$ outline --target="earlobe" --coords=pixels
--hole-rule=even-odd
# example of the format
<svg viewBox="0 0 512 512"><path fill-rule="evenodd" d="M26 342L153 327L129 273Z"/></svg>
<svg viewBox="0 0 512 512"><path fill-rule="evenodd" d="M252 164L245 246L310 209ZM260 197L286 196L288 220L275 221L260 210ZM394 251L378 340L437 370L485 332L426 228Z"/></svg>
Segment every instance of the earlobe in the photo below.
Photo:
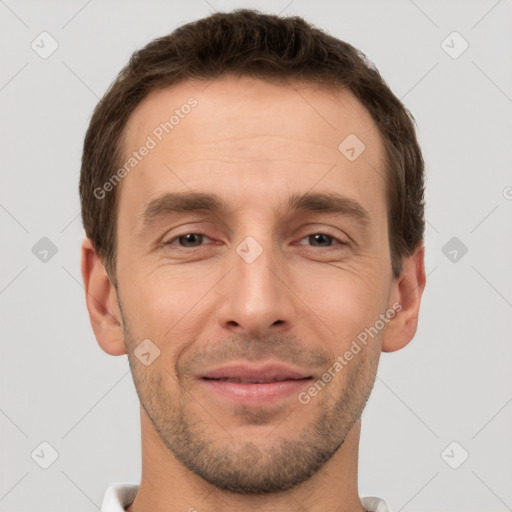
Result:
<svg viewBox="0 0 512 512"><path fill-rule="evenodd" d="M121 315L118 307L116 291L109 278L100 259L89 238L85 238L82 244L81 270L86 294L86 303L93 331L100 347L107 353L111 355L121 355L126 353Z"/></svg>
<svg viewBox="0 0 512 512"><path fill-rule="evenodd" d="M393 308L398 311L395 316L384 329L382 343L382 352L392 352L400 349L407 345L413 338L417 330L420 303L426 282L424 264L424 245L419 245L411 256L404 260L402 273L393 283L393 287L391 295L390 306L397 303L399 304L399 308Z"/></svg>

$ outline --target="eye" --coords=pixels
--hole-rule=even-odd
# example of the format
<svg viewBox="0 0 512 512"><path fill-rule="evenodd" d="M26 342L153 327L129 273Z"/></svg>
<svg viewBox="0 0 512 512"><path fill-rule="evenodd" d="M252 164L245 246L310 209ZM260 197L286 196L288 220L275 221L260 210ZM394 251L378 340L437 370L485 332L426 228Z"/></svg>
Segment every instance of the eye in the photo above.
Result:
<svg viewBox="0 0 512 512"><path fill-rule="evenodd" d="M301 241L306 239L314 244L318 243L321 245L316 245L316 247L320 247L329 248L333 246L332 241L336 241L339 245L344 246L349 244L341 240L325 233L315 233L304 237ZM299 244L302 245L304 244Z"/></svg>
<svg viewBox="0 0 512 512"><path fill-rule="evenodd" d="M184 249L190 248L201 247L203 244L204 239L212 240L203 233L186 233L176 236L163 244L167 246L173 246ZM312 243L314 247L326 248L330 248L336 245L343 246L349 245L348 243L326 233L319 233L321 232L308 235L300 240L302 241L307 239L309 243Z"/></svg>
<svg viewBox="0 0 512 512"><path fill-rule="evenodd" d="M177 245L172 242L178 241L178 247L185 248L189 248L198 247L202 245L201 243L204 238L210 239L207 236L201 233L185 233L187 234L179 235L165 243L165 245Z"/></svg>

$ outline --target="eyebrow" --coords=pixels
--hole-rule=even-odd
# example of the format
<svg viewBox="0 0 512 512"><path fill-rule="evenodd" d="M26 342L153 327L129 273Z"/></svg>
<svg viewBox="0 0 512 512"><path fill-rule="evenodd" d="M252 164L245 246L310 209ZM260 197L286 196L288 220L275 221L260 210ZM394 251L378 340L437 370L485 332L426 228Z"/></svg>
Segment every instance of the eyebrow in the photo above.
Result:
<svg viewBox="0 0 512 512"><path fill-rule="evenodd" d="M185 212L199 212L222 213L229 216L234 212L223 199L215 194L195 192L168 192L152 200L148 203L140 217L140 221L143 227L148 227L160 219ZM352 198L332 193L295 193L290 196L284 209L279 212L284 215L296 212L318 212L336 214L350 217L366 228L371 222L371 217L368 211L358 202Z"/></svg>

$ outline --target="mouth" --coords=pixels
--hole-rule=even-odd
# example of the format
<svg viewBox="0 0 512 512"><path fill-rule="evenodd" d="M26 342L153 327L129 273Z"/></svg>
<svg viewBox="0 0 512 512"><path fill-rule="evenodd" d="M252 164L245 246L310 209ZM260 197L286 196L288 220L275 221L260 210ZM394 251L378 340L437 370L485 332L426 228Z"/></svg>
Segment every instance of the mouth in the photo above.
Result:
<svg viewBox="0 0 512 512"><path fill-rule="evenodd" d="M221 367L204 373L200 378L201 382L212 392L237 404L260 406L264 403L276 402L297 393L314 379L312 375L278 364L269 364L258 367L240 364Z"/></svg>
<svg viewBox="0 0 512 512"><path fill-rule="evenodd" d="M264 384L276 382L281 382L289 380L304 380L301 378L297 379L285 377L280 377L272 379L273 378L267 379L263 377L261 378L252 378L252 379L232 377L220 378L211 378L205 377L206 380L215 380L221 382L234 382L244 384Z"/></svg>

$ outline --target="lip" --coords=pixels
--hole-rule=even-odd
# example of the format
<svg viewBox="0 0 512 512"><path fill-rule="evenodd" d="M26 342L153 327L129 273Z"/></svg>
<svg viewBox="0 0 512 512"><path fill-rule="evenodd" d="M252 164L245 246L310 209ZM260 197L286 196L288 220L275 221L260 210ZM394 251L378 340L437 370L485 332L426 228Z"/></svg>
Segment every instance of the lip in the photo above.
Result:
<svg viewBox="0 0 512 512"><path fill-rule="evenodd" d="M206 372L200 376L200 380L209 390L238 404L260 406L264 403L270 403L279 401L293 394L297 394L308 383L312 380L312 376L281 364L269 364L258 366L243 364L233 364L220 367Z"/></svg>

